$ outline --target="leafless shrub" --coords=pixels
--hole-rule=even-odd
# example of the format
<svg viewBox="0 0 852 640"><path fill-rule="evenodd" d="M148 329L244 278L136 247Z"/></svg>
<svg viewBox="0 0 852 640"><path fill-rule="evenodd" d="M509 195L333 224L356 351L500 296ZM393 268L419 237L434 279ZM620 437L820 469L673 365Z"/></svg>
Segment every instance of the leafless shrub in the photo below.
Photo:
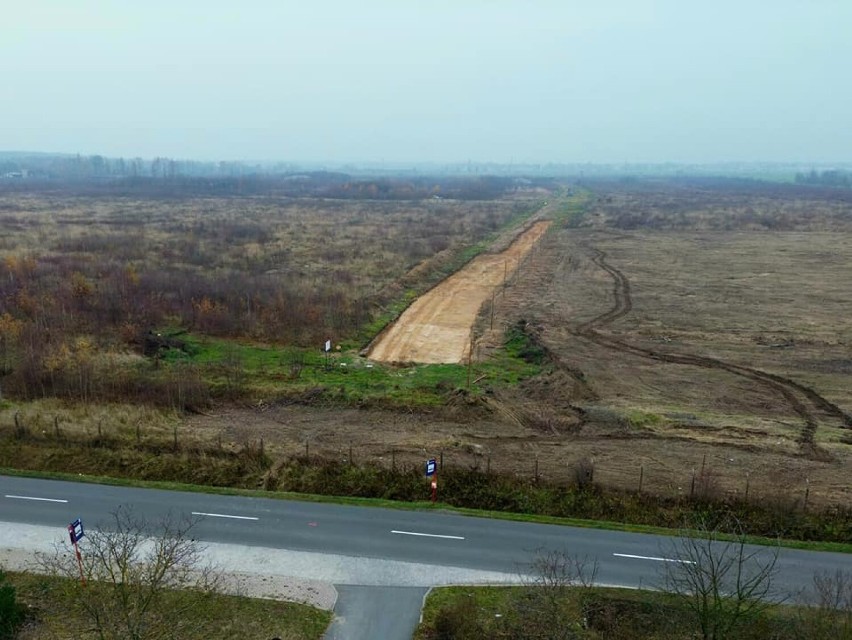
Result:
<svg viewBox="0 0 852 640"><path fill-rule="evenodd" d="M583 489L590 488L594 483L594 474L595 468L594 461L589 458L582 458L576 462L574 469L575 481L578 488L582 490Z"/></svg>
<svg viewBox="0 0 852 640"><path fill-rule="evenodd" d="M835 640L852 637L852 573L837 568L835 572L823 571L816 573L813 578L813 593L808 606L800 608L796 623L796 636L803 639L814 640Z"/></svg>
<svg viewBox="0 0 852 640"><path fill-rule="evenodd" d="M81 584L80 573L74 553L66 543L57 546L53 553L40 555L37 561L42 571L68 578L68 598L77 613L88 621L95 636L102 640L162 640L186 637L189 631L184 621L186 613L201 606L218 585L219 573L202 563L203 547L189 535L197 521L190 519L178 520L168 517L155 524L135 516L129 508L119 507L112 515L111 521L101 528L88 530L80 543L85 584Z"/></svg>
<svg viewBox="0 0 852 640"><path fill-rule="evenodd" d="M25 439L29 435L29 431L27 427L20 418L19 412L15 412L14 417L14 435L16 439Z"/></svg>
<svg viewBox="0 0 852 640"><path fill-rule="evenodd" d="M529 565L529 577L525 579L526 586L539 587L557 593L562 593L569 588L578 587L590 588L595 584L599 568L597 559L571 554L563 550L555 550L539 549Z"/></svg>
<svg viewBox="0 0 852 640"><path fill-rule="evenodd" d="M505 620L502 631L510 638L540 638L544 640L572 640L581 636L581 625L568 606L570 590L578 587L587 588L594 586L598 571L598 560L571 554L562 550L539 549L530 564L526 566L522 580L525 587Z"/></svg>
<svg viewBox="0 0 852 640"><path fill-rule="evenodd" d="M703 465L694 478L694 497L703 500L715 500L721 497L722 491L720 484L718 472L709 466Z"/></svg>
<svg viewBox="0 0 852 640"><path fill-rule="evenodd" d="M305 365L305 356L303 351L298 349L291 349L285 354L286 361L289 365L289 375L292 380L298 380L301 376L301 374Z"/></svg>
<svg viewBox="0 0 852 640"><path fill-rule="evenodd" d="M662 563L663 583L666 590L685 598L700 636L705 640L719 640L726 637L733 631L758 620L770 605L775 594L772 585L779 548L750 547L746 545L746 537L741 525L737 520L713 527L702 519L698 519L691 528L685 530L667 549L666 554L671 561ZM733 539L721 535L722 531L736 531Z"/></svg>

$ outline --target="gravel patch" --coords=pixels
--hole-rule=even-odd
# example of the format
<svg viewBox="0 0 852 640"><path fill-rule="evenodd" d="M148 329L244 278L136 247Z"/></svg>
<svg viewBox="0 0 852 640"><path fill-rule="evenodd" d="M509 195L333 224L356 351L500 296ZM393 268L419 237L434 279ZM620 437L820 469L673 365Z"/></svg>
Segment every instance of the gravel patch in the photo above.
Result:
<svg viewBox="0 0 852 640"><path fill-rule="evenodd" d="M462 584L504 584L520 582L518 574L360 557L218 543L204 543L206 562L224 573L223 592L238 595L298 602L332 611L338 598L334 585L397 587L425 587ZM56 544L64 544L67 533L61 528L0 522L0 566L12 571L37 571L34 561L36 553L52 553ZM80 549L85 553L85 538Z"/></svg>

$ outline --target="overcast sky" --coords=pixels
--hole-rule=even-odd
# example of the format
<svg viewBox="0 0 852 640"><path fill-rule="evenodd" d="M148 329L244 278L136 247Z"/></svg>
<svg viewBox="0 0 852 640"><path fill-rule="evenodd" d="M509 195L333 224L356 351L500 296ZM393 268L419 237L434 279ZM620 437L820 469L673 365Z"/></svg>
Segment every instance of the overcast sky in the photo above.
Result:
<svg viewBox="0 0 852 640"><path fill-rule="evenodd" d="M151 0L100 2L81 0L5 2L0 19L0 149L131 156L237 160L583 162L852 161L852 0L553 0L429 0L298 0Z"/></svg>

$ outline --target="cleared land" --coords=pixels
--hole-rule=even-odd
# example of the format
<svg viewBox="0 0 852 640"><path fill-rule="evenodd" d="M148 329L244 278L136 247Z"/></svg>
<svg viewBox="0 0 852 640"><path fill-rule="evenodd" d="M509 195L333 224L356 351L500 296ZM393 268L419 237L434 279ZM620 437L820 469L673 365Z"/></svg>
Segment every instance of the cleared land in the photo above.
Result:
<svg viewBox="0 0 852 640"><path fill-rule="evenodd" d="M490 304L484 304L476 329L474 380L503 338L504 329L523 319L548 353L551 367L516 388L493 387L474 408L450 403L444 413L425 416L369 411L314 410L296 406L266 407L262 413L233 410L191 419L198 428L264 436L291 453L305 450L345 459L352 444L358 460L418 462L425 456L443 450L446 463L484 467L488 458L493 469L563 481L575 480L577 462L593 462L596 482L668 495L701 493L749 495L788 504L847 504L852 496L852 436L848 416L852 402L852 308L848 296L852 258L852 213L843 195L767 186L746 192L706 186L625 189L601 185L582 222L569 227L553 227L495 302L495 330L490 331Z"/></svg>
<svg viewBox="0 0 852 640"><path fill-rule="evenodd" d="M460 363L471 350L471 330L481 307L496 294L496 288L514 274L521 261L549 228L551 221L540 221L518 236L514 242L502 252L485 254L479 256L415 301L375 342L366 354L373 360L392 363L412 362L427 363Z"/></svg>
<svg viewBox="0 0 852 640"><path fill-rule="evenodd" d="M636 488L641 474L655 486L665 483L669 492L689 491L693 469L718 492L755 490L778 499L802 499L806 491L842 504L849 501L850 437L852 326L848 293L852 215L841 194L819 197L785 189L775 193L768 186L757 193L732 193L718 189L613 191L602 195L579 227L550 234L528 270L509 291L509 301L539 327L541 342L552 352L557 370L576 381L569 394L574 420L567 429L573 434L573 450L594 459L600 480ZM529 383L532 399L553 418L570 418L553 400L557 396L539 380ZM559 448L559 434L551 433L550 445ZM779 218L790 230L778 231Z"/></svg>

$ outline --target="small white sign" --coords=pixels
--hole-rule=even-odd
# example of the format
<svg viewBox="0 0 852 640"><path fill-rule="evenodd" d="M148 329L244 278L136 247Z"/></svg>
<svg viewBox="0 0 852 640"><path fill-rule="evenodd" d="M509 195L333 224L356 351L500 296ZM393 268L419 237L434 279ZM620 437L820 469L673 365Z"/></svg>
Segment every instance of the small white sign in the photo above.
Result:
<svg viewBox="0 0 852 640"><path fill-rule="evenodd" d="M331 349L331 340L327 340L325 343L324 347L324 351L328 353Z"/></svg>

